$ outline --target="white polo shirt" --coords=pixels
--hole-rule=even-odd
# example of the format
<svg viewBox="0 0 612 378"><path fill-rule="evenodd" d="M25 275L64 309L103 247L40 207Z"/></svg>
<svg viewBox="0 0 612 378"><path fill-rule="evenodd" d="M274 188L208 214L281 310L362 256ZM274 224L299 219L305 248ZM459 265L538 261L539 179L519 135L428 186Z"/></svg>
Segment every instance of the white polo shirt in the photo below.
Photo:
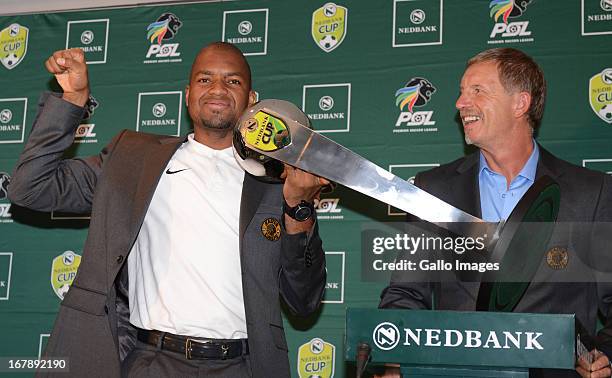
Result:
<svg viewBox="0 0 612 378"><path fill-rule="evenodd" d="M239 212L244 173L235 160L231 147L223 150L215 150L195 141L192 133L171 159L160 179L140 231L128 259L130 322L139 328L159 330L187 336L214 338L246 338L247 334L241 277L239 249Z"/></svg>

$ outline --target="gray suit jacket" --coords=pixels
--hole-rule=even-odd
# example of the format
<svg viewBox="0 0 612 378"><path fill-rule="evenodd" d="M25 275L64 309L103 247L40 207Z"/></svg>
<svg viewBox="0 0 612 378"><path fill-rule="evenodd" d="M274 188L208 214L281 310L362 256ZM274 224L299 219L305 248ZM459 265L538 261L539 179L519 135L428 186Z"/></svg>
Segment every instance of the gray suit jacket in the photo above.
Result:
<svg viewBox="0 0 612 378"><path fill-rule="evenodd" d="M568 222L612 222L612 177L576 166L555 157L540 146L540 157L535 178L547 175L559 183L561 191L561 201L557 225L547 248L560 247L568 249L571 268L573 259L586 257L575 255L589 248L590 236L581 234L578 229L568 229ZM517 306L515 312L552 313L574 313L591 334L595 335L598 309L608 321L599 333L598 348L612 356L612 282L597 282L597 276L590 277L588 282L549 282L558 280L554 274L567 274L567 272L554 272L543 260L533 281ZM478 283L453 281L443 282L408 282L410 278L397 275L392 280L389 286L382 291L380 308L401 308L474 311L478 290ZM475 153L468 156L417 175L415 179L415 184L445 201L475 216L481 216L478 176L479 154ZM599 257L606 259L596 263L609 267L612 254L609 244Z"/></svg>
<svg viewBox="0 0 612 378"><path fill-rule="evenodd" d="M77 276L63 301L45 352L46 356L69 357L72 376L120 376L120 363L134 346L134 328L128 323L129 311L127 303L127 257L140 229L158 181L167 163L184 139L125 131L116 136L97 156L61 160L62 153L70 146L84 110L45 93L41 99L32 131L17 164L9 190L12 202L35 210L91 213L90 227ZM240 211L240 249L243 289L253 377L290 376L287 349L280 309L279 296L283 297L289 308L298 315L307 315L316 310L322 298L325 281L325 259L316 225L313 232L290 235L283 231L280 241L270 241L261 234L261 223L270 216L282 222L282 186L262 183L247 174L244 181Z"/></svg>

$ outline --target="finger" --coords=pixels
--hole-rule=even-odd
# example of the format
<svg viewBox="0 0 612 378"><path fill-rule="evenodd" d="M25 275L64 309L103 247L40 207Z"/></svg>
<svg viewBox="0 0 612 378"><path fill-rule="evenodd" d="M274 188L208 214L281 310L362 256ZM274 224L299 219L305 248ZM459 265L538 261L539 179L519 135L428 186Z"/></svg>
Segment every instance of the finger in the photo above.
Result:
<svg viewBox="0 0 612 378"><path fill-rule="evenodd" d="M577 359L578 366L580 367L586 371L591 371L591 367L589 363L582 357L581 357Z"/></svg>
<svg viewBox="0 0 612 378"><path fill-rule="evenodd" d="M58 65L53 57L50 57L44 64L49 73L54 74L61 74L65 72L65 68L61 67Z"/></svg>
<svg viewBox="0 0 612 378"><path fill-rule="evenodd" d="M608 367L591 372L591 374L590 376L594 378L605 378L610 377L612 371L609 366Z"/></svg>
<svg viewBox="0 0 612 378"><path fill-rule="evenodd" d="M66 62L66 58L69 58L69 54L68 54L67 50L57 50L59 51L55 51L50 59L51 60L64 69L67 68Z"/></svg>
<svg viewBox="0 0 612 378"><path fill-rule="evenodd" d="M80 48L72 48L67 50L68 55L69 55L72 60L80 63L84 63L85 61L85 56L83 50Z"/></svg>
<svg viewBox="0 0 612 378"><path fill-rule="evenodd" d="M576 367L576 371L581 377L585 378L589 378L590 376L590 372L579 366L580 367Z"/></svg>
<svg viewBox="0 0 612 378"><path fill-rule="evenodd" d="M595 361L591 364L591 371L596 371L610 366L610 363L608 358L602 353L598 351L597 352Z"/></svg>

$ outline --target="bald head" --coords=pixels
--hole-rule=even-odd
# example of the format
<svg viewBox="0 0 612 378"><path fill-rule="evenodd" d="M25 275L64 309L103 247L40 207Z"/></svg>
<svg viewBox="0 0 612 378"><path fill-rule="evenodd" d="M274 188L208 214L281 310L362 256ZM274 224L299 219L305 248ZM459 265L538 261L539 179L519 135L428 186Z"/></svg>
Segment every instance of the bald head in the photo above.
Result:
<svg viewBox="0 0 612 378"><path fill-rule="evenodd" d="M212 54L222 53L234 62L243 68L243 73L247 80L248 89L251 90L251 70L249 65L241 50L234 45L230 43L219 41L213 42L202 48L197 55L192 65L190 75L190 79L192 79L194 74L197 72L197 68L202 64L200 63Z"/></svg>

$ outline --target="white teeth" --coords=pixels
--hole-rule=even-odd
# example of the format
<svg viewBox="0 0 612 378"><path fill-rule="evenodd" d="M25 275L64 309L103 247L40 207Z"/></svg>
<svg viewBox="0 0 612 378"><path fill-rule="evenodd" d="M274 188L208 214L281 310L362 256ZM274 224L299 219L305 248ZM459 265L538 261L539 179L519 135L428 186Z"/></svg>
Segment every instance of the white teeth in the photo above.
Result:
<svg viewBox="0 0 612 378"><path fill-rule="evenodd" d="M480 118L479 116L471 115L469 116L463 116L462 119L465 125L466 124L470 123L480 120Z"/></svg>

